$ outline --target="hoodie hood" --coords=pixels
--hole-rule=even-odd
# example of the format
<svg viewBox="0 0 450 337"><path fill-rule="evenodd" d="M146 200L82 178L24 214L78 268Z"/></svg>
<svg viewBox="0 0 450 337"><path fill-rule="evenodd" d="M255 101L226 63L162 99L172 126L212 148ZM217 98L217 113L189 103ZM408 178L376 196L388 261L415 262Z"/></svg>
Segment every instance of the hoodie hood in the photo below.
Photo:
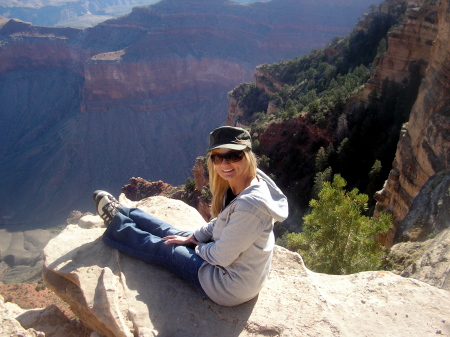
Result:
<svg viewBox="0 0 450 337"><path fill-rule="evenodd" d="M257 175L260 181L258 184L252 185L247 188L241 193L240 198L244 199L259 209L272 217L277 221L284 221L288 216L288 202L286 197L271 178L258 168Z"/></svg>

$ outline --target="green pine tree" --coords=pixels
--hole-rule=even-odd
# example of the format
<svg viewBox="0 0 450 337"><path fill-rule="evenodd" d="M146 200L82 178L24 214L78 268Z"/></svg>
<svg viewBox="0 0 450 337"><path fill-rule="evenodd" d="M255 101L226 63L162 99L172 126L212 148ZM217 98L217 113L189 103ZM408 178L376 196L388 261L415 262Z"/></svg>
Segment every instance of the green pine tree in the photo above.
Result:
<svg viewBox="0 0 450 337"><path fill-rule="evenodd" d="M387 214L381 214L379 218L371 218L361 214L367 207L368 196L360 193L356 188L349 192L344 189L346 182L340 175L334 175L333 182L325 182L317 200L311 200L312 212L304 217L303 232L288 234L287 244L289 249L297 251L304 259L307 267L317 272L332 274L348 274L368 270L377 270L382 256L382 246L377 239L378 235L387 231L391 225L391 216Z"/></svg>

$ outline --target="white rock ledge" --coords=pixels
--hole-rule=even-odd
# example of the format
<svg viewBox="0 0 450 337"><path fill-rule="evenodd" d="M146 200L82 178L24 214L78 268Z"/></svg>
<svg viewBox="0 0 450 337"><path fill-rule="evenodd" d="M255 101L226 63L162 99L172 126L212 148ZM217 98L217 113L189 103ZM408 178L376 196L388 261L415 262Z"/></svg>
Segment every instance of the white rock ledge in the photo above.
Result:
<svg viewBox="0 0 450 337"><path fill-rule="evenodd" d="M199 337L268 336L427 336L443 335L450 336L450 293L416 280L401 277L389 272L380 271L366 272L344 276L335 276L315 273L306 269L300 256L281 247L275 247L273 268L269 279L258 298L237 307L223 307L202 296L190 285L164 269L127 256L103 244L101 237L104 229L97 226L101 221L98 216L96 221L83 221L83 228L76 225L70 225L46 246L43 277L50 288L71 306L82 322L102 336L195 336ZM160 197L152 197L137 203L140 208L182 229L195 228L205 222L196 210L179 201ZM121 201L129 206L136 205L122 197Z"/></svg>

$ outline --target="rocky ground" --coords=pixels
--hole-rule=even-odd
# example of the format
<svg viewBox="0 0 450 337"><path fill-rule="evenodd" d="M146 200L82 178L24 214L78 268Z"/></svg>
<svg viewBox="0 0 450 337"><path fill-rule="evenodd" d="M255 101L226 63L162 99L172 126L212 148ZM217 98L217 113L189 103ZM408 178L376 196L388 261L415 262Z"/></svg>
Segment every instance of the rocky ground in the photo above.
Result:
<svg viewBox="0 0 450 337"><path fill-rule="evenodd" d="M14 303L23 309L27 310L28 309L45 308L51 305L54 305L58 307L70 321L70 322L77 330L81 332L81 337L86 336L86 337L90 336L92 331L82 325L71 310L68 304L63 301L50 290L45 285L42 281L31 283L22 283L6 284L0 281L0 295L3 296L5 303L8 302Z"/></svg>
<svg viewBox="0 0 450 337"><path fill-rule="evenodd" d="M10 302L15 303L24 309L28 309L43 308L49 305L54 304L60 308L69 318L73 318L73 314L68 305L57 297L52 291L47 288L43 282L29 283L22 283L6 284L0 281L0 293L4 298L5 302Z"/></svg>

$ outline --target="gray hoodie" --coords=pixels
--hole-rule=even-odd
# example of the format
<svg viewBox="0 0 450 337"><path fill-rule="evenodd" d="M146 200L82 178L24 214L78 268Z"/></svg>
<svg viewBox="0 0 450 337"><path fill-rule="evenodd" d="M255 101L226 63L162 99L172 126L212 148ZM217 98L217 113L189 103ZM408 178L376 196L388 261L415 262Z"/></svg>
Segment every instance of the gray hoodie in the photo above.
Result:
<svg viewBox="0 0 450 337"><path fill-rule="evenodd" d="M210 298L217 303L226 306L234 306L245 302L255 297L261 289L269 273L275 241L273 231L274 221L282 221L288 217L288 206L287 199L273 181L266 175L258 169L258 182L248 187L243 191L214 219L193 233L196 239L202 243L196 247L196 253L206 261L199 271L199 279L203 289Z"/></svg>

